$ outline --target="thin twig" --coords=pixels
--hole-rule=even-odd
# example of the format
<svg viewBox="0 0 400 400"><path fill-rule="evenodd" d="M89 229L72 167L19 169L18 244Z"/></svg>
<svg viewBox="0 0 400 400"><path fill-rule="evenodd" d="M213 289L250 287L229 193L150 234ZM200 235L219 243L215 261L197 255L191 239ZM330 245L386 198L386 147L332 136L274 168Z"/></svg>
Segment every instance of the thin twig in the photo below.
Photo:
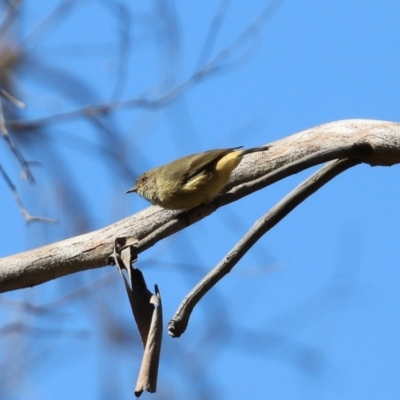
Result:
<svg viewBox="0 0 400 400"><path fill-rule="evenodd" d="M266 214L256 222L248 232L212 271L203 278L192 290L183 301L169 324L169 334L174 337L179 337L186 329L191 313L195 306L206 293L234 267L237 263L246 253L263 235L280 221L308 197L336 176L348 169L362 162L360 158L349 158L330 162L302 183L279 202Z"/></svg>
<svg viewBox="0 0 400 400"><path fill-rule="evenodd" d="M175 85L178 60L181 54L180 36L180 24L176 7L173 1L157 0L155 3L155 14L160 21L161 30L157 30L156 39L157 42L160 47L163 58L161 62L164 67L163 77L160 89L166 88L167 90ZM156 92L159 90L157 87L152 91Z"/></svg>
<svg viewBox="0 0 400 400"><path fill-rule="evenodd" d="M230 67L246 57L246 55L251 53L251 49L244 53L242 56L231 62L228 61L232 54L235 52L249 40L254 39L264 25L282 4L285 0L272 0L270 4L265 8L243 32L229 45L222 50L208 63L208 67L212 70L220 69Z"/></svg>
<svg viewBox="0 0 400 400"><path fill-rule="evenodd" d="M202 49L200 55L197 65L197 69L201 68L202 64L206 63L212 51L214 46L220 29L225 16L226 16L231 0L221 0L216 13L211 23Z"/></svg>
<svg viewBox="0 0 400 400"><path fill-rule="evenodd" d="M34 46L49 32L60 25L60 21L65 19L75 6L82 3L76 0L65 0L59 3L55 9L49 13L49 15L36 26L33 31L28 34L24 39L20 41L19 46L20 48L24 48L24 53L28 55L28 52L33 50Z"/></svg>
<svg viewBox="0 0 400 400"><path fill-rule="evenodd" d="M53 223L51 224L58 223L58 221L53 219L42 217L35 216L31 216L25 207L17 191L15 186L3 168L0 163L0 174L3 178L9 187L22 215L26 221L27 223L36 222Z"/></svg>
<svg viewBox="0 0 400 400"><path fill-rule="evenodd" d="M128 64L130 41L129 31L131 24L131 18L128 7L121 2L115 1L111 2L102 0L100 3L105 7L114 15L117 20L118 40L118 63L117 72L114 74L116 78L112 92L111 99L117 99L120 95L125 85L128 68L127 69Z"/></svg>
<svg viewBox="0 0 400 400"><path fill-rule="evenodd" d="M29 164L25 159L19 149L16 145L12 140L8 132L6 127L6 123L4 117L3 108L0 100L0 133L3 138L6 142L8 146L17 159L21 165L22 169L22 176L27 178L32 183L34 182L34 178L29 166Z"/></svg>
<svg viewBox="0 0 400 400"><path fill-rule="evenodd" d="M12 104L21 109L26 107L25 103L24 103L8 92L5 89L1 88L0 90L0 94L6 99L12 103Z"/></svg>

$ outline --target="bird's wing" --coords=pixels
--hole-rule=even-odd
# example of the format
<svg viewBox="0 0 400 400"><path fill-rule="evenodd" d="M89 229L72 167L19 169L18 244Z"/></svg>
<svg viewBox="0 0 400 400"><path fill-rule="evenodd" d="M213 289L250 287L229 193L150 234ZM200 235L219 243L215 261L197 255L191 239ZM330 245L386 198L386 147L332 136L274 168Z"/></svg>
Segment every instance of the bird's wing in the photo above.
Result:
<svg viewBox="0 0 400 400"><path fill-rule="evenodd" d="M222 158L233 151L238 149L243 146L231 148L211 150L201 153L192 156L191 162L188 164L188 168L184 176L184 181L187 182L201 174L207 174L212 166L218 162Z"/></svg>

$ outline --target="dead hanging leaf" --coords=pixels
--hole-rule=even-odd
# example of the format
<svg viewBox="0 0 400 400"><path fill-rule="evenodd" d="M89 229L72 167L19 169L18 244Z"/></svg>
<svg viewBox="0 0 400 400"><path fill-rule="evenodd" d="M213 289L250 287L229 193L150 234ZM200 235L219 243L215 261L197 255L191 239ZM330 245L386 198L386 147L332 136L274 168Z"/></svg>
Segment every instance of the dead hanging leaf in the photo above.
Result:
<svg viewBox="0 0 400 400"><path fill-rule="evenodd" d="M153 314L141 366L135 390L136 397L140 396L144 390L152 393L156 392L159 362L161 349L163 325L162 316L162 306L161 297L157 285L155 285L155 295L153 295L150 301L154 308Z"/></svg>
<svg viewBox="0 0 400 400"><path fill-rule="evenodd" d="M137 243L136 238L117 238L115 242L112 258L117 266L123 280L130 303L133 315L135 319L145 349L137 382L135 389L135 394L138 398L145 390L154 394L156 390L162 339L162 329L163 327L161 298L157 284L154 296L148 289L142 272L138 269L132 267L132 262L136 262L136 255L134 252L134 248ZM127 270L128 280L124 273L123 269Z"/></svg>

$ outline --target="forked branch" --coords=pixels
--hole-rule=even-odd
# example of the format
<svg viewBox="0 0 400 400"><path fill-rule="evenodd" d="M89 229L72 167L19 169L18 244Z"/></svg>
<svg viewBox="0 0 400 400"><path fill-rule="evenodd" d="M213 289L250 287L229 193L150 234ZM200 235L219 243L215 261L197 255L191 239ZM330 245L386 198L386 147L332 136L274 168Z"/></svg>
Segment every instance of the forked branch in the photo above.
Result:
<svg viewBox="0 0 400 400"><path fill-rule="evenodd" d="M330 162L302 183L273 207L269 212L259 219L247 233L234 247L215 268L210 271L191 291L183 301L168 326L169 330L169 334L173 337L179 337L186 329L191 313L196 305L207 292L226 275L227 275L238 262L259 239L308 197L336 176L348 169L362 162L361 158L349 158Z"/></svg>
<svg viewBox="0 0 400 400"><path fill-rule="evenodd" d="M293 135L273 143L268 152L256 153L246 156L234 172L229 187L230 191L208 204L186 211L174 212L155 207L151 207L102 229L9 257L0 259L0 292L10 291L35 285L73 273L89 269L102 267L108 265L108 257L113 251L113 245L115 238L123 236L135 236L138 240L137 253L139 254L164 238L206 217L220 207L235 201L285 177L299 172L311 166L332 160L353 158L373 166L379 165L389 166L400 162L400 124L392 122L365 120L345 120L322 125Z"/></svg>

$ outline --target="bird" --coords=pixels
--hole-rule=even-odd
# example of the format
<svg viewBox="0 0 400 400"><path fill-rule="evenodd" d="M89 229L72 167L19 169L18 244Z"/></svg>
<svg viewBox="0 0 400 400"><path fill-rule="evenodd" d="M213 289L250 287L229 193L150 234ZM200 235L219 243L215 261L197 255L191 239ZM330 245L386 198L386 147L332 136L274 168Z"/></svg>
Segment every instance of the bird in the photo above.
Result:
<svg viewBox="0 0 400 400"><path fill-rule="evenodd" d="M165 209L176 210L190 209L213 200L226 186L234 169L238 166L244 155L256 152L267 151L270 145L245 149L241 149L244 146L211 150L182 157L171 162L148 171L139 176L134 187L124 193L136 193L148 200L151 204L160 206Z"/></svg>

